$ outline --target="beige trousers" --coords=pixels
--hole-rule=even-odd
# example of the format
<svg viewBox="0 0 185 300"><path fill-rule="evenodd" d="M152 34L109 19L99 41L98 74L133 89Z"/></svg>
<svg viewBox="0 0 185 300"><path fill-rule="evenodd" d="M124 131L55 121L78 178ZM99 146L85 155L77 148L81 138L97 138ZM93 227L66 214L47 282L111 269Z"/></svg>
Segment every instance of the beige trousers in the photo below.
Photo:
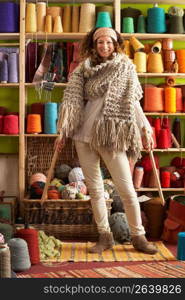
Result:
<svg viewBox="0 0 185 300"><path fill-rule="evenodd" d="M141 215L139 202L134 188L128 160L126 152L118 152L113 155L113 152L108 152L105 148L101 148L97 151L91 149L88 143L80 142L75 140L75 144L80 163L83 171L89 193L91 197L91 203L94 217L99 233L107 231L110 231L107 212L106 203L104 197L104 186L100 168L100 159L101 157L110 173L116 188L123 202L124 207L128 222L131 233L131 235L141 235L146 233L142 224Z"/></svg>

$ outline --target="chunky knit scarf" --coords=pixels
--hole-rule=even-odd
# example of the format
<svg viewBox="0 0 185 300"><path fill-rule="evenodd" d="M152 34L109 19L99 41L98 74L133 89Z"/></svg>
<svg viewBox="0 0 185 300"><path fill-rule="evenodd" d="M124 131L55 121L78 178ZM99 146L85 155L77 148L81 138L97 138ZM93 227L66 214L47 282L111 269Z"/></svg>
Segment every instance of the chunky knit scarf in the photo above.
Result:
<svg viewBox="0 0 185 300"><path fill-rule="evenodd" d="M66 137L73 137L83 123L83 117L85 104L89 97L96 98L104 96L104 103L101 115L94 123L92 133L91 145L93 148L104 147L111 151L123 151L123 149L127 151L129 156L136 161L140 156L140 152L142 148L141 136L136 121L135 114L134 101L140 100L142 96L142 90L135 69L135 67L127 57L123 54L118 54L114 53L113 58L93 67L92 68L90 59L87 59L78 66L73 73L67 86L64 92L64 97L59 116L58 129L61 134Z"/></svg>

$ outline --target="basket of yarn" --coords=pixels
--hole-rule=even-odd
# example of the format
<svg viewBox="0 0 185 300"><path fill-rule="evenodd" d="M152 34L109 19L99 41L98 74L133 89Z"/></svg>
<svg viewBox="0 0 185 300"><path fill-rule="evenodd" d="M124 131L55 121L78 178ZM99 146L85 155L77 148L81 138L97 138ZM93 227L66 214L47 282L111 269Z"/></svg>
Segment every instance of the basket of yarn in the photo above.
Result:
<svg viewBox="0 0 185 300"><path fill-rule="evenodd" d="M47 235L51 235L58 239L88 239L95 240L98 236L97 228L93 216L90 198L83 173L78 160L76 153L72 147L71 142L67 141L65 146L57 157L55 164L52 170L52 175L48 186L48 180L54 155L53 154L53 139L45 137L41 137L39 140L30 138L28 141L28 148L26 168L27 168L26 176L27 190L27 195L23 201L24 209L24 221L29 224L34 228L38 230L43 230ZM110 216L112 200L110 196L112 189L110 182L107 182L107 190L105 190L105 197L108 214ZM45 200L42 200L42 196L47 187L47 196Z"/></svg>

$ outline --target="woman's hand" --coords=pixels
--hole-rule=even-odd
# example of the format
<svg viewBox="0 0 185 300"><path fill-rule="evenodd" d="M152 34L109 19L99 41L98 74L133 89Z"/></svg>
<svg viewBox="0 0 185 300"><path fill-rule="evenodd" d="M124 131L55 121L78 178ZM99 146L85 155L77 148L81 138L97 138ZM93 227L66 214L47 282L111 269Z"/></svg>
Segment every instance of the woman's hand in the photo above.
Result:
<svg viewBox="0 0 185 300"><path fill-rule="evenodd" d="M152 136L150 132L149 134L145 128L143 128L143 132L142 139L143 148L148 151L152 150L153 148L154 150L154 141Z"/></svg>
<svg viewBox="0 0 185 300"><path fill-rule="evenodd" d="M65 145L65 138L60 136L56 138L54 145L54 149L57 149L58 152L61 152Z"/></svg>

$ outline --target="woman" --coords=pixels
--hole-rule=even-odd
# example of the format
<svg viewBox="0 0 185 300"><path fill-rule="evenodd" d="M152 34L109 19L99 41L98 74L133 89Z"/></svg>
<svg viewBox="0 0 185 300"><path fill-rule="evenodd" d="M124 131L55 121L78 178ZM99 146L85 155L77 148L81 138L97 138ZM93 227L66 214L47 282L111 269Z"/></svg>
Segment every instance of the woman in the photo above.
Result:
<svg viewBox="0 0 185 300"><path fill-rule="evenodd" d="M101 157L110 173L119 194L123 202L132 238L132 243L135 249L150 254L154 254L157 252L156 248L147 241L145 237L145 231L142 223L139 203L137 197L133 184L129 164L129 159L136 161L140 156L140 152L142 148L142 139L145 149L149 149L153 147L152 130L140 106L139 101L142 97L142 91L134 65L128 57L123 53L121 36L111 28L102 27L92 30L85 38L82 44L81 55L84 59L74 71L65 90L60 112L58 124L58 129L60 133L60 137L55 144L60 149L64 145L66 137L71 137L75 142L77 152L91 198L92 209L99 234L99 241L89 250L100 254L103 250L112 248L114 241L109 225L105 199L104 198L104 187L100 169L100 157Z"/></svg>

